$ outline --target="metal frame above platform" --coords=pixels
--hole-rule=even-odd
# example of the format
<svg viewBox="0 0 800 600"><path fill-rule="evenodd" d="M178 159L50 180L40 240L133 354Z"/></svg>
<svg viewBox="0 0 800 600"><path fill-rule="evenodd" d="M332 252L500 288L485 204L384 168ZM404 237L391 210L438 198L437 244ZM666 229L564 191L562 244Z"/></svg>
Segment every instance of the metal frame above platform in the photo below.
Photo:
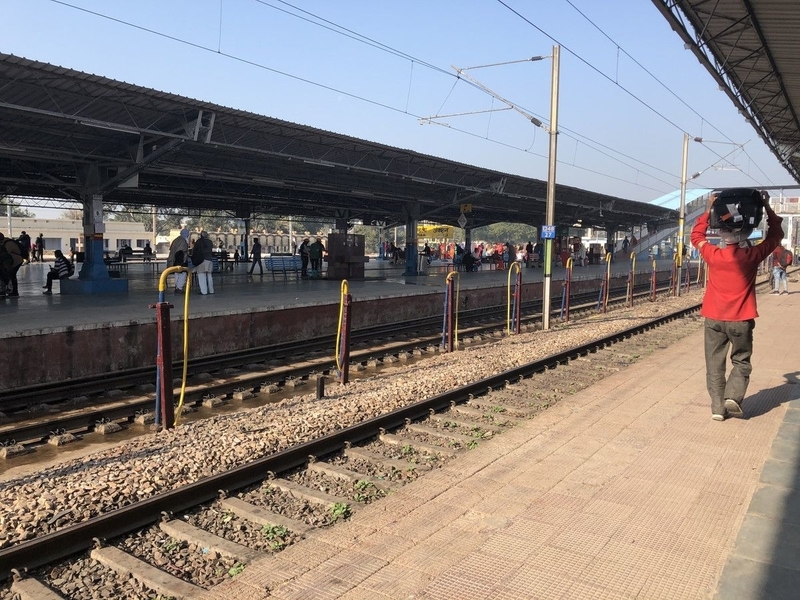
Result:
<svg viewBox="0 0 800 600"><path fill-rule="evenodd" d="M79 201L89 194L101 194L106 202L206 210L224 210L242 219L252 214L358 219L365 223L382 222L388 225L404 223L412 204L417 218L456 226L464 204L471 204L470 227L505 221L539 226L544 221L546 182L494 171L371 142L5 54L0 56L0 194ZM571 224L580 221L584 227L627 228L647 222L676 221L676 211L558 184L556 194L558 223Z"/></svg>

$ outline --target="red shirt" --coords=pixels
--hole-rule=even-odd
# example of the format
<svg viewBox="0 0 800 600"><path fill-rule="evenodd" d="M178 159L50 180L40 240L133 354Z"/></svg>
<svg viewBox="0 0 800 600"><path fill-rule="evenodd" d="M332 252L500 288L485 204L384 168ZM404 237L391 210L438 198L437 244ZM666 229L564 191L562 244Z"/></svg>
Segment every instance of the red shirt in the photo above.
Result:
<svg viewBox="0 0 800 600"><path fill-rule="evenodd" d="M701 313L705 317L720 321L744 321L758 317L755 289L755 283L758 265L779 245L783 237L783 231L780 225L783 219L768 208L768 233L763 242L755 246L743 248L736 244L729 244L723 249L710 243L700 244L706 240L709 215L708 211L699 217L691 232L691 243L697 248L709 267L708 286L705 293Z"/></svg>

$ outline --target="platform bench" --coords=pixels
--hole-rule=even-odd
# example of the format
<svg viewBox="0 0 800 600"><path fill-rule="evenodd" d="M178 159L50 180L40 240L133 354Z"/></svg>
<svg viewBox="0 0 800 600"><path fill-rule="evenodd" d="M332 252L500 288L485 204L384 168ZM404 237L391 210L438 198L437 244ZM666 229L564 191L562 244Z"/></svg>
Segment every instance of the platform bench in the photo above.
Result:
<svg viewBox="0 0 800 600"><path fill-rule="evenodd" d="M266 269L272 273L273 281L275 281L276 273L282 273L285 282L291 273L296 277L300 276L302 263L301 256L294 256L273 256L263 259Z"/></svg>

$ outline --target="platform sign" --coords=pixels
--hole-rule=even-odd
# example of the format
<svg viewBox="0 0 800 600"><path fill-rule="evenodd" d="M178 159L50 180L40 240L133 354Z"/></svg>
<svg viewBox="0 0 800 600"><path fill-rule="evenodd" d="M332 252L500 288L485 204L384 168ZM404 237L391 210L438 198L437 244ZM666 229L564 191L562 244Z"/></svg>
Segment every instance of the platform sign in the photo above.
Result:
<svg viewBox="0 0 800 600"><path fill-rule="evenodd" d="M454 226L431 224L421 224L417 226L417 237L421 239L423 238L432 239L453 239Z"/></svg>
<svg viewBox="0 0 800 600"><path fill-rule="evenodd" d="M556 227L554 226L543 225L541 229L542 229L541 234L542 239L555 239L556 235Z"/></svg>
<svg viewBox="0 0 800 600"><path fill-rule="evenodd" d="M459 226L463 229L466 225L467 223L467 219L463 213L462 213L457 221Z"/></svg>

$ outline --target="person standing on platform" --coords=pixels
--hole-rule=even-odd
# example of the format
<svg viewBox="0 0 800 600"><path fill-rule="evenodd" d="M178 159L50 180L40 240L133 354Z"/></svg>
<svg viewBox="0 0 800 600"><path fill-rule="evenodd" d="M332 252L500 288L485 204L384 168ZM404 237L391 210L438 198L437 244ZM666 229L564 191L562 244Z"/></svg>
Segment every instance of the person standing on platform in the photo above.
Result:
<svg viewBox="0 0 800 600"><path fill-rule="evenodd" d="M536 262L538 267L541 267L543 262L543 255L544 249L543 245L541 241L537 241L536 245L534 247L533 251L536 256Z"/></svg>
<svg viewBox="0 0 800 600"><path fill-rule="evenodd" d="M301 244L298 249L298 253L301 258L301 277L308 278L308 266L310 257L309 242L309 238L305 238Z"/></svg>
<svg viewBox="0 0 800 600"><path fill-rule="evenodd" d="M788 294L788 280L786 271L787 267L792 265L793 260L793 256L791 252L782 246L778 246L772 253L773 275L773 289L772 293L776 295L780 293L779 289L782 283L784 289L784 293Z"/></svg>
<svg viewBox="0 0 800 600"><path fill-rule="evenodd" d="M44 240L43 233L40 233L35 242L35 254L34 259L39 262L43 262L43 253L45 248L45 244Z"/></svg>
<svg viewBox="0 0 800 600"><path fill-rule="evenodd" d="M260 241L257 236L253 241L251 254L252 262L250 269L248 273L248 279L252 279L252 275L254 271L256 264L259 266L260 275L263 276L263 269L261 253L261 246Z"/></svg>
<svg viewBox="0 0 800 600"><path fill-rule="evenodd" d="M24 231L22 231L18 239L21 245L22 249L22 253L24 264L30 264L31 243L31 239L29 235Z"/></svg>
<svg viewBox="0 0 800 600"><path fill-rule="evenodd" d="M755 286L758 266L781 242L783 234L780 224L783 220L769 206L769 194L763 190L760 200L767 214L768 232L763 242L753 247L746 241L748 230L732 231L720 228L720 235L726 247L718 247L708 242L706 235L716 195L712 195L706 212L698 218L691 232L691 243L699 252L708 265L708 283L700 314L705 317L704 336L707 390L711 398L712 419L722 421L728 416L740 417L744 415L741 405L747 389L752 368L753 330L758 316ZM728 347L733 368L726 381ZM716 215L722 224L732 218L727 212L724 216Z"/></svg>
<svg viewBox="0 0 800 600"><path fill-rule="evenodd" d="M189 230L184 227L176 238L171 243L168 256L166 263L167 267L180 266L187 266L188 251L189 247L188 242L190 235ZM174 294L184 293L184 291L187 275L184 271L175 274L175 283Z"/></svg>
<svg viewBox="0 0 800 600"><path fill-rule="evenodd" d="M313 243L309 245L309 252L311 267L311 277L319 277L321 272L321 266L323 255L325 248L320 238L318 236Z"/></svg>
<svg viewBox="0 0 800 600"><path fill-rule="evenodd" d="M625 258L628 258L628 250L630 243L630 242L627 236L626 235L622 243L622 248L624 255L625 253Z"/></svg>
<svg viewBox="0 0 800 600"><path fill-rule="evenodd" d="M48 295L52 295L52 283L55 279L62 280L68 278L70 275L70 263L64 256L61 250L55 250L55 263L54 265L47 274L47 279L43 294Z"/></svg>
<svg viewBox="0 0 800 600"><path fill-rule="evenodd" d="M212 277L213 265L213 244L207 231L202 231L200 236L195 243L192 252L192 260L193 270L197 275L201 295L214 294L213 275Z"/></svg>
<svg viewBox="0 0 800 600"><path fill-rule="evenodd" d="M0 245L3 251L2 265L0 275L0 282L3 282L1 297L19 297L17 274L23 263L23 251L21 243L10 238L6 238L0 232ZM6 289L10 283L11 289Z"/></svg>
<svg viewBox="0 0 800 600"><path fill-rule="evenodd" d="M525 254L526 268L530 268L533 261L533 245L530 240L525 247Z"/></svg>

